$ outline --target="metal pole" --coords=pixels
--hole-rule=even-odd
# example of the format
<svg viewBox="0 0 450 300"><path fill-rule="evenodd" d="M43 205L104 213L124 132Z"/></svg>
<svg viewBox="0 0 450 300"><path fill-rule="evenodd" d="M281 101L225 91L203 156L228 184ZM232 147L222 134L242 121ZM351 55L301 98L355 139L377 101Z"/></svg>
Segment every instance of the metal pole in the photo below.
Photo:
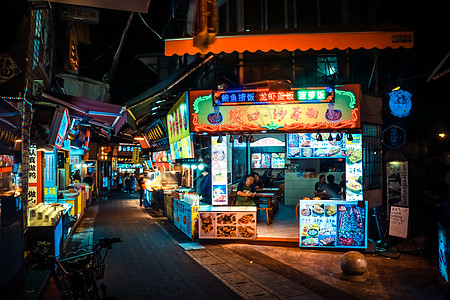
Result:
<svg viewBox="0 0 450 300"><path fill-rule="evenodd" d="M117 68L119 58L122 51L125 40L126 37L133 18L135 13L130 11L130 15L125 28L122 35L118 48L116 52L111 66L109 72L105 74L102 80L103 82L108 83L109 83L115 72Z"/></svg>

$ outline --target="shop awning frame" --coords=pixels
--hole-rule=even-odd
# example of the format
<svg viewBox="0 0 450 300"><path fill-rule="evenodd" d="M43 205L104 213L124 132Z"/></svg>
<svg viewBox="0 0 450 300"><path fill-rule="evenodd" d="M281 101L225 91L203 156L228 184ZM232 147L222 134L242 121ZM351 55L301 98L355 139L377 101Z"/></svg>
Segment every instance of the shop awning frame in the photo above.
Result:
<svg viewBox="0 0 450 300"><path fill-rule="evenodd" d="M156 101L172 92L173 89L197 71L207 64L210 60L214 58L214 55L209 55L200 60L198 60L186 66L167 78L166 80L160 82L142 93L131 99L125 103L126 110L130 116L128 119L128 123L131 127L135 128L143 124L147 124L147 120L152 116L148 113L150 108ZM163 114L167 113L175 103L164 103L164 110Z"/></svg>
<svg viewBox="0 0 450 300"><path fill-rule="evenodd" d="M71 115L76 115L90 118L89 122L93 125L113 130L115 135L126 122L125 107L109 103L101 102L85 98L61 94L59 96L47 91L42 93L42 97L46 98L71 110Z"/></svg>
<svg viewBox="0 0 450 300"><path fill-rule="evenodd" d="M211 45L206 52L218 54L223 52L228 53L237 52L242 53L247 51L252 52L260 51L265 52L274 51L279 52L284 50L291 51L302 50L300 51L315 50L330 50L337 49L342 50L349 49L381 49L390 48L394 49L401 48L412 48L414 44L414 32L406 28L390 25L381 25L377 26L369 26L365 28L356 28L348 27L334 29L337 31L332 31L328 29L319 29L313 32L273 33L251 34L247 34L223 36L216 36L215 42ZM202 53L199 49L193 46L193 37L183 38L169 39L165 40L165 56L192 54Z"/></svg>

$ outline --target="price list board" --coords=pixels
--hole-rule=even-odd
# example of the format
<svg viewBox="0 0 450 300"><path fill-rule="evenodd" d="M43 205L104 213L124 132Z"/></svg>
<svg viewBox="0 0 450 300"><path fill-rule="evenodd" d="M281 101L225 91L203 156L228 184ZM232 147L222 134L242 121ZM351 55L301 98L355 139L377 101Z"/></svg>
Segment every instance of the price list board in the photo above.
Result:
<svg viewBox="0 0 450 300"><path fill-rule="evenodd" d="M299 241L300 247L348 248L367 248L367 202L361 201L343 201L321 200L302 200L300 203L300 224Z"/></svg>

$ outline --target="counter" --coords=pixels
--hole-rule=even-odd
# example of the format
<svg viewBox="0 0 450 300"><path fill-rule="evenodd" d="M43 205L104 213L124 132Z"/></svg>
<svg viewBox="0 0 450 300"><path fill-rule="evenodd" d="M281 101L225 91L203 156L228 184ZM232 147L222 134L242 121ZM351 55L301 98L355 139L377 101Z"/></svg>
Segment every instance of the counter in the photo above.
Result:
<svg viewBox="0 0 450 300"><path fill-rule="evenodd" d="M198 234L198 211L200 207L207 207L210 205L200 202L199 203L198 195L190 194L180 194L179 197L181 199L173 199L173 211L174 225L178 228L190 238L195 238Z"/></svg>
<svg viewBox="0 0 450 300"><path fill-rule="evenodd" d="M257 231L256 232L257 216L257 207L249 206L235 206L231 207L225 206L212 206L208 207L200 207L198 212L199 216L199 239L256 239Z"/></svg>
<svg viewBox="0 0 450 300"><path fill-rule="evenodd" d="M323 200L300 200L299 210L299 237L300 247L311 247L315 248L319 247L330 248L367 248L367 223L368 205L367 201L345 201Z"/></svg>

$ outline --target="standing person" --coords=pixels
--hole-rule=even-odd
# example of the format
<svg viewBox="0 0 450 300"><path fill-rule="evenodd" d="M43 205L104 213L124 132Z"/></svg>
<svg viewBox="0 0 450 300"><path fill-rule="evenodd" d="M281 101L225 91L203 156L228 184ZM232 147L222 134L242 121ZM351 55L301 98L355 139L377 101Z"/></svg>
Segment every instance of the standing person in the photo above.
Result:
<svg viewBox="0 0 450 300"><path fill-rule="evenodd" d="M140 174L137 181L138 187L139 187L140 195L139 204L141 208L143 205L143 200L146 187L145 184L144 175L142 174Z"/></svg>
<svg viewBox="0 0 450 300"><path fill-rule="evenodd" d="M323 186L324 191L326 191L326 193L327 199L331 199L340 198L341 187L337 184L333 181L335 181L335 177L331 174L327 176L328 183Z"/></svg>
<svg viewBox="0 0 450 300"><path fill-rule="evenodd" d="M81 178L80 171L79 169L77 170L76 170L72 178L73 181L76 182L81 182Z"/></svg>
<svg viewBox="0 0 450 300"><path fill-rule="evenodd" d="M314 195L316 197L324 197L325 195L323 186L326 184L325 178L325 174L324 176L323 174L319 176L319 181L315 184Z"/></svg>
<svg viewBox="0 0 450 300"><path fill-rule="evenodd" d="M125 184L125 192L129 194L131 194L131 186L132 184L130 176L127 174L126 173Z"/></svg>
<svg viewBox="0 0 450 300"><path fill-rule="evenodd" d="M236 205L239 206L256 206L255 202L253 200L256 194L255 186L253 185L254 179L254 175L250 174L246 176L245 183L244 181L238 184L237 191Z"/></svg>
<svg viewBox="0 0 450 300"><path fill-rule="evenodd" d="M203 197L202 202L209 204L213 203L212 202L211 189L212 191L212 180L210 172L208 168L205 168L202 172L202 178L200 183L200 187L199 194Z"/></svg>
<svg viewBox="0 0 450 300"><path fill-rule="evenodd" d="M122 179L122 174L120 173L119 172L117 176L118 178L117 190L120 191L118 192L122 191L123 182Z"/></svg>

